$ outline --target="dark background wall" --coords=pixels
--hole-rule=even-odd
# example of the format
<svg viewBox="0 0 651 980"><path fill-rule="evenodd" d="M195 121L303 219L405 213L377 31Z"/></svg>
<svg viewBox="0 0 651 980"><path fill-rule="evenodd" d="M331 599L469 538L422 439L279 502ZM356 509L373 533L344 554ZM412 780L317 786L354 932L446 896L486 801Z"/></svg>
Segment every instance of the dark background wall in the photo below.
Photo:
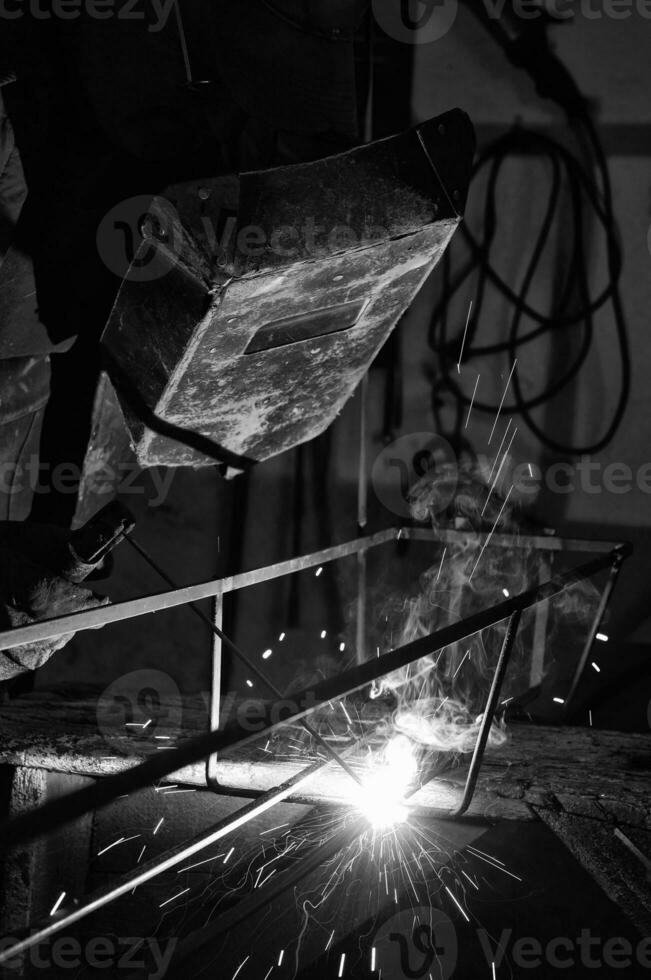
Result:
<svg viewBox="0 0 651 980"><path fill-rule="evenodd" d="M258 467L251 475L225 484L211 471L178 471L162 506L149 508L144 497L130 500L138 513L141 538L182 583L261 565L355 536L360 395L353 398L329 433L316 442ZM623 293L632 350L633 378L629 408L613 442L594 459L602 466L625 461L635 472L648 461L649 353L646 339L651 291L647 237L650 223L649 160L651 141L648 95L651 69L645 56L651 24L632 9L629 19L589 19L578 12L574 21L552 29L556 50L591 100L609 161L624 252ZM401 44L378 33L375 50L374 133L382 136L457 105L466 109L475 123L480 147L517 120L571 143L562 113L539 98L527 76L508 65L500 50L462 4L446 35L431 44ZM180 609L162 616L122 624L79 639L38 675L40 687L67 680L100 685L141 666L166 670L184 690L206 689L211 642L208 630ZM539 521L564 533L635 539L636 556L624 574L614 606L611 632L617 641L648 642L649 494L643 491L586 493L578 487L571 495L542 491L533 508ZM431 380L437 364L426 342L427 322L442 283L438 269L370 374L367 449L369 471L389 440L413 433L437 433L431 406ZM353 597L341 593L341 584L324 582L297 595L287 584L227 605L226 622L258 657L281 630L291 631L297 649L310 652L316 627L327 623L333 639L325 652L335 657L346 609ZM602 431L616 399L618 368L611 312L599 313L591 355L578 380L566 396L545 408L539 420L552 431L577 440L590 440ZM509 163L508 180L500 193L500 235L495 259L516 285L523 272L523 243L529 242L546 202L548 172L544 163L529 157ZM552 377L565 353L562 346L533 345L521 355L519 367L525 389L534 390ZM124 549L108 591L116 599L159 588L154 576ZM484 394L498 399L505 380L506 362L497 357L466 365L462 384L471 390L478 370ZM515 460L546 466L555 461L521 425L512 448ZM499 300L490 299L480 325L487 338L500 337L506 311ZM381 479L369 491L370 527L399 522L400 516L382 507L376 495ZM492 418L475 414L467 434L474 451L484 452ZM554 296L554 255L533 290L542 307ZM386 391L392 379L401 378L400 418L386 421ZM450 321L462 327L472 292L461 293L450 311ZM605 276L603 251L596 239L589 263L596 279ZM479 227L479 186L471 191L467 214L470 227ZM228 682L244 694L246 675L233 667ZM562 252L563 225L556 236ZM401 372L386 370L401 363Z"/></svg>

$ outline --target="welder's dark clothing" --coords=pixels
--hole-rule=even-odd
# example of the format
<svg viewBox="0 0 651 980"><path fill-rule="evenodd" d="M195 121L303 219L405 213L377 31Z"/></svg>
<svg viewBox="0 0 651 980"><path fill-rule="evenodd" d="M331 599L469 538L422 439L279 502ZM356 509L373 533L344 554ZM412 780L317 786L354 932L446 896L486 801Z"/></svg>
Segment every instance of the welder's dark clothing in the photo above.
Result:
<svg viewBox="0 0 651 980"><path fill-rule="evenodd" d="M79 18L9 21L3 52L13 63L0 67L0 77L14 69L17 80L1 88L10 125L5 121L7 160L19 161L9 144L15 138L30 195L21 207L16 206L25 189L17 183L18 170L8 170L0 195L9 194L4 232L4 261L0 270L0 349L4 386L19 386L20 371L29 371L39 397L27 398L22 416L10 420L0 403L0 461L30 451L37 438L48 370L52 372L52 394L43 423L41 484L59 459L80 466L86 445L99 366L98 339L119 286L119 279L101 263L96 246L97 229L104 215L119 202L137 195L151 195L181 180L316 158L344 148L354 142L354 73L351 52L337 46L342 13L356 10L360 0L320 0L308 6L318 12L316 28L302 35L306 6L298 0L196 0L182 5L184 24L181 36L171 2L156 6L145 0L138 20L113 17L93 19L80 3ZM53 493L37 495L33 517L65 523L72 515L74 495L52 507ZM0 516L24 516L24 502L0 504ZM184 45L195 80L212 83L188 86ZM156 22L156 9L168 11L164 25ZM309 72L304 88L296 84L301 72Z"/></svg>

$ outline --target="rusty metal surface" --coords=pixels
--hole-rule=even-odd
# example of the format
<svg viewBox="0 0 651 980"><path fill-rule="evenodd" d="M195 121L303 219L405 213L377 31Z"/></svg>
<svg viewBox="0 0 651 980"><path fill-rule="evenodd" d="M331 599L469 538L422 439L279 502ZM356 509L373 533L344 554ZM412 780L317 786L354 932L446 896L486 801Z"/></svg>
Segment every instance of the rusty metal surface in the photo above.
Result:
<svg viewBox="0 0 651 980"><path fill-rule="evenodd" d="M266 459L318 435L331 424L442 254L458 224L466 196L474 145L472 128L465 114L456 110L405 133L314 163L241 175L238 188L232 179L183 185L166 193L152 235L142 246L159 265L161 275L145 281L127 275L102 338L139 465L200 465L211 461L196 443L187 444L155 426L152 419L201 435L244 464Z"/></svg>

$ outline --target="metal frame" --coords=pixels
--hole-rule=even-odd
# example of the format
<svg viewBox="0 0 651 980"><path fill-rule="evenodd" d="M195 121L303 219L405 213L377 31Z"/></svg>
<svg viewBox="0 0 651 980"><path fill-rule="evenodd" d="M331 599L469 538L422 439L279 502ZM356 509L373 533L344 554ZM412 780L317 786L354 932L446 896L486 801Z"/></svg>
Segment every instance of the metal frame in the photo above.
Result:
<svg viewBox="0 0 651 980"><path fill-rule="evenodd" d="M267 705L262 730L244 735L236 724L227 725L222 731L211 731L171 751L150 758L126 772L110 776L89 787L50 802L0 825L0 837L6 847L49 830L131 791L141 789L191 763L204 759L219 750L245 744L280 726L307 718L319 706L363 688L381 677L452 645L504 620L509 620L459 806L453 813L432 812L439 818L456 818L467 812L473 797L488 738L523 611L556 596L572 585L610 567L611 573L574 678L571 694L576 690L621 564L632 550L630 544L537 537L518 538L491 535L491 544L513 548L530 547L553 551L589 551L597 556L539 585L433 633L353 667L341 674L295 695L297 706L309 704L281 722L274 721L275 701ZM370 549L401 538L439 543L456 539L465 532L437 532L420 529L390 529L380 533L251 572L106 607L33 624L0 633L0 645L9 648L74 629L83 629L226 593L349 556L364 554ZM10 948L0 952L1 963L111 901L141 882L153 877L235 829L252 816L288 796L324 763L312 764L291 779L191 841L172 849L137 870L120 882L86 897L72 910L42 924Z"/></svg>
<svg viewBox="0 0 651 980"><path fill-rule="evenodd" d="M599 556L538 586L434 633L352 668L337 678L322 683L301 695L313 697L312 708L285 719L281 724L299 720L311 731L304 719L321 703L347 695L387 674L552 597L574 583L610 567L611 576L597 611L571 687L571 695L576 691L588 659L591 647L622 562L632 550L630 544L576 539L562 539L551 536L480 535L477 539L498 547L521 548L533 547L547 551L591 552ZM235 576L166 592L32 624L0 633L0 647L12 648L26 642L52 637L72 630L85 629L214 596L220 598L226 593L311 568L345 557L363 554L385 543L402 539L439 543L457 540L469 532L428 530L420 528L391 528L376 534ZM181 767L207 757L213 757L216 750L248 741L237 731L212 730L209 734L122 774L107 778L88 795L87 802L73 814L78 815L123 793L127 781L129 790L138 789L154 778L163 778ZM469 807L479 771L516 631L508 629L469 770L463 806L453 814L457 816ZM246 657L217 626L209 621L216 634L239 656ZM218 695L219 657L213 655L213 695ZM169 578L137 544L136 549L172 584ZM22 816L18 823L27 828L33 813ZM71 807L75 796L85 796L83 791L60 802ZM41 809L55 816L56 804L49 804ZM330 752L350 775L355 778L348 765ZM209 764L207 784L216 789ZM213 718L218 707L218 699L211 711ZM511 623L517 628L519 617Z"/></svg>

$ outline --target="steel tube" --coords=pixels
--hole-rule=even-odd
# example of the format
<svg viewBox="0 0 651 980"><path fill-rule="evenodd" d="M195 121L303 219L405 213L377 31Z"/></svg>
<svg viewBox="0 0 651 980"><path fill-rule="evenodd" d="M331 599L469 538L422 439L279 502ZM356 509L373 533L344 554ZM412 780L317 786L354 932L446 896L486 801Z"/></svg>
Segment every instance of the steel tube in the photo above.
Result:
<svg viewBox="0 0 651 980"><path fill-rule="evenodd" d="M95 628L224 594L311 568L323 563L351 556L395 539L399 532L395 527L365 538L361 538L313 553L233 576L175 589L94 609L36 622L28 625L0 632L0 649L10 649L25 644L53 638L66 633Z"/></svg>
<svg viewBox="0 0 651 980"><path fill-rule="evenodd" d="M451 819L461 816L468 808L471 803L489 735L493 721L504 679L515 641L522 613L519 609L511 615L503 641L487 702L483 715L480 730L476 741L470 766L467 777L462 800L458 808L450 815Z"/></svg>
<svg viewBox="0 0 651 980"><path fill-rule="evenodd" d="M612 563L609 578L604 588L578 663L568 695L563 706L564 714L568 715L579 685L586 668L594 646L596 636L602 621L621 568L624 556L617 555Z"/></svg>

